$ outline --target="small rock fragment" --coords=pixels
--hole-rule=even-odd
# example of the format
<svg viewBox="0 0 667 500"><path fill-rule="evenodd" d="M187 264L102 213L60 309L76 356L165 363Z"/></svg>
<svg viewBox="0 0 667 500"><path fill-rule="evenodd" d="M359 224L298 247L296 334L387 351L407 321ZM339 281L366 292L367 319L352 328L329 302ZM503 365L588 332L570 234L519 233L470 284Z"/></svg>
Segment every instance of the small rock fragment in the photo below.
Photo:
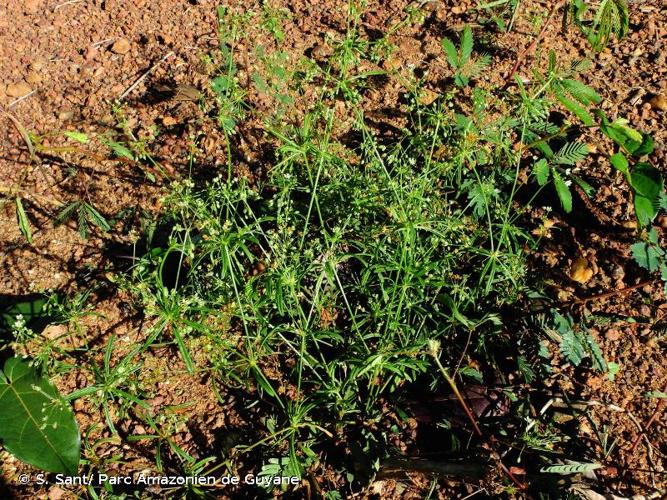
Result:
<svg viewBox="0 0 667 500"><path fill-rule="evenodd" d="M42 80L42 78L40 74L36 71L30 71L25 78L26 82L29 84L35 85L39 84Z"/></svg>
<svg viewBox="0 0 667 500"><path fill-rule="evenodd" d="M579 256L573 263L570 270L570 278L574 281L581 283L585 283L590 280L594 273L593 269L590 267L589 263L585 257Z"/></svg>
<svg viewBox="0 0 667 500"><path fill-rule="evenodd" d="M663 94L659 94L650 99L649 103L654 110L667 111L667 99Z"/></svg>
<svg viewBox="0 0 667 500"><path fill-rule="evenodd" d="M178 120L175 118L171 116L164 116L162 119L163 126L170 127L177 124Z"/></svg>
<svg viewBox="0 0 667 500"><path fill-rule="evenodd" d="M111 47L111 51L116 54L123 55L129 52L131 47L130 42L124 38L120 38L115 41Z"/></svg>
<svg viewBox="0 0 667 500"><path fill-rule="evenodd" d="M424 106L427 106L431 104L439 97L438 93L428 89L424 89L421 93L419 99L419 103Z"/></svg>
<svg viewBox="0 0 667 500"><path fill-rule="evenodd" d="M63 110L58 113L58 119L62 121L68 121L72 119L74 115L74 113L70 110Z"/></svg>
<svg viewBox="0 0 667 500"><path fill-rule="evenodd" d="M48 493L48 500L58 500L62 499L65 495L66 491L62 489L57 486L53 486L49 488Z"/></svg>
<svg viewBox="0 0 667 500"><path fill-rule="evenodd" d="M93 46L90 46L85 49L83 56L84 54L84 59L87 61L91 61L94 59L98 52L97 48Z"/></svg>
<svg viewBox="0 0 667 500"><path fill-rule="evenodd" d="M42 58L38 58L33 61L32 61L30 65L30 69L34 71L39 72L44 68L48 61Z"/></svg>
<svg viewBox="0 0 667 500"><path fill-rule="evenodd" d="M5 92L8 97L18 98L28 94L33 90L27 83L23 82L19 82L14 84L8 84Z"/></svg>

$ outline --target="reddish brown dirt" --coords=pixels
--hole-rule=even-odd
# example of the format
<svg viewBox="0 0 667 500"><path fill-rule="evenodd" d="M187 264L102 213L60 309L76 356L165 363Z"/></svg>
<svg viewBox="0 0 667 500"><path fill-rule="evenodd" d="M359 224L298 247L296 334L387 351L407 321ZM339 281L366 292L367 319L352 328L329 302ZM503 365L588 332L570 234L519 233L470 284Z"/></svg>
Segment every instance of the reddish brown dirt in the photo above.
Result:
<svg viewBox="0 0 667 500"><path fill-rule="evenodd" d="M215 1L126 1L9 0L0 6L0 104L36 135L63 130L105 130L116 125L110 105L151 68L162 61L128 96L124 113L132 128L145 136L151 124L179 130L158 140L158 154L177 170L187 161L188 135L199 130L199 111L192 101L149 104L145 92L159 83L191 85L204 91L207 76L201 68L201 57L217 47ZM564 373L552 386L572 397L601 404L590 407L594 418L618 442L607 462L618 469L606 471L610 487L623 494L645 493L664 483L664 456L667 451L667 432L661 400L644 397L648 391L666 391L667 375L664 364L666 302L660 283L583 304L574 304L577 299L628 287L648 278L631 260L628 248L634 237L632 231L609 231L609 226L626 229L633 216L629 195L620 178L609 187L601 188L592 203L580 205L592 225L554 215L550 238L535 257L536 266L546 271L554 284L552 292L571 312L607 313L615 319L593 328L607 358L621 365L614 382L603 376L588 376L573 383ZM71 222L55 228L51 222L62 204L80 198L94 204L109 219L126 207L140 207L150 214L158 210L163 186L146 182L136 166L114 161L94 161L75 155L44 155L32 165L24 143L11 122L3 117L0 133L0 194L25 195L34 233L34 245L27 245L17 227L12 200L0 212L0 296L16 296L56 289L67 291L78 289L117 265L118 253L109 258L111 246L131 243L139 236L141 213L135 215L129 228L116 227L107 236L95 231L90 239L82 240ZM667 94L667 9L659 0L632 2L630 35L596 56L586 80L605 97L603 107L610 116L626 116L636 128L654 135L657 152L652 161L666 173L666 111L648 103L652 97ZM147 355L142 384L147 400L171 419L179 445L198 459L221 428L230 436L245 423L234 409L238 402L228 393L218 402L206 379L186 375L176 352L156 349ZM442 78L450 75L439 40L478 20L472 2L428 2L425 27L403 27L391 38L398 50L379 66L403 75L428 68L426 88L442 93ZM326 51L324 33L344 31L344 12L338 2L275 2L291 11L285 26L285 48L292 60ZM115 293L95 305L96 315L83 320L84 335L94 346L104 346L112 334L117 338L120 355L146 336L146 326L120 306L130 298ZM480 84L499 84L521 52L536 36L549 5L526 1L510 35L491 35L483 42L493 49L493 68ZM573 28L563 35L559 20L553 21L536 55L553 48L563 61L590 55L586 42ZM154 467L151 444L133 446L111 441L100 452L101 458L122 454L124 473ZM363 26L367 33L388 28L401 19L405 1L369 2ZM398 85L370 89L368 116L400 126L392 111L400 108ZM381 481L368 493L397 498L417 498L429 489L429 481L418 475L407 481ZM213 127L205 126L204 157L213 167L224 153ZM82 429L104 421L99 408L77 401L75 408ZM570 280L571 264L582 254L596 272L584 285ZM591 159L588 178L605 180L615 175L600 152ZM75 369L57 382L63 393L86 386L90 382ZM2 474L10 486L23 466L3 453ZM127 415L116 423L124 434L141 434L147 429ZM245 168L253 172L257 158L252 135L247 135ZM593 440L591 424L580 418L580 438ZM39 493L54 499L67 497L70 493L56 487ZM14 495L34 498L34 490L14 488ZM529 56L518 72L525 76L534 56ZM250 41L261 35L249 32L248 59L254 58ZM245 8L258 10L260 2L249 2ZM332 474L328 484L343 484ZM248 76L248 68L241 67L240 77ZM108 432L99 432L93 438L109 437ZM255 96L259 110L263 96ZM341 107L340 118L350 115Z"/></svg>

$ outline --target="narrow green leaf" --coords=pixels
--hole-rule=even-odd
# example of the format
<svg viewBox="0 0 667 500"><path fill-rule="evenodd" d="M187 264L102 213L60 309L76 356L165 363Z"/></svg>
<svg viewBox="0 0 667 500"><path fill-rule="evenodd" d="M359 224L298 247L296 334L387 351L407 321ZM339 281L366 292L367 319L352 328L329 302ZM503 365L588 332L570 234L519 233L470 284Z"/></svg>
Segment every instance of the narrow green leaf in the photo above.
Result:
<svg viewBox="0 0 667 500"><path fill-rule="evenodd" d="M583 160L588 154L588 146L584 143L575 141L573 142L568 142L554 155L553 162L558 164L571 166Z"/></svg>
<svg viewBox="0 0 667 500"><path fill-rule="evenodd" d="M105 232L110 230L111 228L109 224L105 218L91 205L87 203L84 203L83 206L88 216L92 223Z"/></svg>
<svg viewBox="0 0 667 500"><path fill-rule="evenodd" d="M533 169L533 173L535 176L537 181L540 186L544 186L548 182L550 170L548 163L545 159L541 159L535 163Z"/></svg>
<svg viewBox="0 0 667 500"><path fill-rule="evenodd" d="M572 196L569 188L558 172L554 170L553 175L554 185L563 208L567 213L571 212L572 208Z"/></svg>
<svg viewBox="0 0 667 500"><path fill-rule="evenodd" d="M119 157L123 157L129 159L134 160L134 156L131 150L124 145L108 138L102 137L100 135L99 139L104 145L111 149L114 154Z"/></svg>
<svg viewBox="0 0 667 500"><path fill-rule="evenodd" d="M541 468L541 472L551 473L568 474L573 474L578 473L589 472L604 467L600 464L594 463L582 463L580 464L554 465L548 466Z"/></svg>
<svg viewBox="0 0 667 500"><path fill-rule="evenodd" d="M77 473L80 454L80 438L78 426L71 408L47 378L40 376L32 366L25 361L18 358L11 358L4 364L4 375L0 383L0 439L4 447L17 458L42 470L73 475Z"/></svg>
<svg viewBox="0 0 667 500"><path fill-rule="evenodd" d="M582 123L587 126L591 126L594 125L594 121L592 117L584 107L577 102L567 97L560 92L556 92L556 97L561 104L581 120Z"/></svg>
<svg viewBox="0 0 667 500"><path fill-rule="evenodd" d="M16 196L16 210L18 225L21 232L25 237L28 243L32 244L32 233L29 222L20 197Z"/></svg>
<svg viewBox="0 0 667 500"><path fill-rule="evenodd" d="M573 364L574 366L578 366L586 355L586 350L579 337L573 330L569 330L561 335L560 351L566 361Z"/></svg>
<svg viewBox="0 0 667 500"><path fill-rule="evenodd" d="M82 144L87 144L90 140L87 134L75 131L68 131L64 132L65 136L74 140Z"/></svg>
<svg viewBox="0 0 667 500"><path fill-rule="evenodd" d="M54 224L57 225L61 224L72 216L74 212L78 209L80 205L80 201L75 201L70 204L64 207L60 212L54 219Z"/></svg>
<svg viewBox="0 0 667 500"><path fill-rule="evenodd" d="M461 65L465 64L470 58L472 53L473 45L473 36L472 31L469 25L466 25L462 34L460 43L461 61Z"/></svg>
<svg viewBox="0 0 667 500"><path fill-rule="evenodd" d="M455 46L452 41L445 37L441 42L441 44L447 56L448 61L450 65L454 68L458 68L459 66L458 56L458 52Z"/></svg>

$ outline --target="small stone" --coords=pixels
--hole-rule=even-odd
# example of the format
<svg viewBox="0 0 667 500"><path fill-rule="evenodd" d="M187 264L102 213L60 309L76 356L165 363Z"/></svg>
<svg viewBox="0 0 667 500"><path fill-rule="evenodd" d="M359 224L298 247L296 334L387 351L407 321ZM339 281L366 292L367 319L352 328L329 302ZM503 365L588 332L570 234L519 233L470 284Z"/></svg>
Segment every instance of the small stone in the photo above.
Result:
<svg viewBox="0 0 667 500"><path fill-rule="evenodd" d="M593 276L594 272L586 258L582 257L578 257L573 263L570 270L570 278L574 281L581 283L585 283L589 281Z"/></svg>
<svg viewBox="0 0 667 500"><path fill-rule="evenodd" d="M403 65L403 61L398 57L390 56L390 57L384 60L382 65L385 70L390 71L395 70L399 70Z"/></svg>
<svg viewBox="0 0 667 500"><path fill-rule="evenodd" d="M163 34L158 35L158 39L163 45L167 45L169 46L173 45L174 41L174 39L169 35L165 33L161 33Z"/></svg>
<svg viewBox="0 0 667 500"><path fill-rule="evenodd" d="M84 54L84 59L87 61L91 61L94 59L98 52L97 48L93 46L90 46L85 49Z"/></svg>
<svg viewBox="0 0 667 500"><path fill-rule="evenodd" d="M63 110L58 113L58 119L62 121L68 121L72 119L74 115L73 111L69 110Z"/></svg>
<svg viewBox="0 0 667 500"><path fill-rule="evenodd" d="M111 51L116 54L123 55L129 52L131 48L130 42L124 38L118 38L111 47Z"/></svg>
<svg viewBox="0 0 667 500"><path fill-rule="evenodd" d="M33 90L27 83L23 82L19 82L14 84L8 84L5 92L8 97L18 98L28 94Z"/></svg>
<svg viewBox="0 0 667 500"><path fill-rule="evenodd" d="M318 43L312 48L311 53L311 57L315 60L319 62L325 61L331 54L331 50L326 44L322 43Z"/></svg>
<svg viewBox="0 0 667 500"><path fill-rule="evenodd" d="M171 116L165 116L162 118L162 122L164 126L169 127L176 125L179 121L177 119Z"/></svg>
<svg viewBox="0 0 667 500"><path fill-rule="evenodd" d="M419 103L424 106L427 106L431 104L439 97L438 93L428 89L424 89L421 93L419 99Z"/></svg>
<svg viewBox="0 0 667 500"><path fill-rule="evenodd" d="M30 69L34 71L39 72L43 69L48 61L44 60L46 59L39 58L31 62L30 67Z"/></svg>
<svg viewBox="0 0 667 500"><path fill-rule="evenodd" d="M39 84L42 80L41 76L38 72L34 71L30 71L25 78L26 82L29 84L35 85Z"/></svg>
<svg viewBox="0 0 667 500"><path fill-rule="evenodd" d="M616 329L609 329L605 334L605 338L610 341L614 341L618 340L622 337L622 333L620 330Z"/></svg>
<svg viewBox="0 0 667 500"><path fill-rule="evenodd" d="M47 326L42 332L42 336L50 340L56 340L61 338L68 334L68 330L67 326L60 324L53 324Z"/></svg>
<svg viewBox="0 0 667 500"><path fill-rule="evenodd" d="M667 99L663 94L659 94L650 99L649 103L654 110L667 111Z"/></svg>
<svg viewBox="0 0 667 500"><path fill-rule="evenodd" d="M48 500L58 500L62 499L65 495L66 494L65 490L62 489L57 486L53 486L49 488L48 493Z"/></svg>

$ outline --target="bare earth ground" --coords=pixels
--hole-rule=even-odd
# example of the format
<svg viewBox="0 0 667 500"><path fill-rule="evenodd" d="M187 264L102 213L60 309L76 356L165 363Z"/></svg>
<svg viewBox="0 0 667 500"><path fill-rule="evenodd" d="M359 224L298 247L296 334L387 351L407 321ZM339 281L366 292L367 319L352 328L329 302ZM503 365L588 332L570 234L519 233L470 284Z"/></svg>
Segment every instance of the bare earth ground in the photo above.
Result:
<svg viewBox="0 0 667 500"><path fill-rule="evenodd" d="M197 106L186 100L151 103L146 91L158 84L182 84L204 89L207 78L200 58L217 47L215 1L119 1L8 0L0 6L0 104L11 111L27 129L41 135L60 130L98 130L114 125L110 104L158 62L159 66L127 96L126 119L142 133L152 124L163 129L159 152L179 172L187 162L188 137L197 132L206 135L204 161L213 170L225 153L213 127L199 127ZM86 159L73 166L55 155L32 165L21 136L5 118L0 133L0 190L19 184L22 190L38 194L28 208L35 229L33 246L26 243L17 227L13 203L6 203L0 213L0 299L52 290L74 291L122 266L139 234L142 215L157 211L162 187L144 183L131 164ZM667 372L664 361L666 300L659 281L624 293L572 306L606 314L613 319L594 330L606 357L622 366L615 380L593 375L574 384L567 377L554 378L553 388L583 400L602 403L593 409L598 422L619 442L612 456L619 470L608 478L610 486L625 494L644 494L664 483L664 455L667 451L667 431L660 399L644 398L646 392L667 390ZM620 183L612 189L600 189L592 203L579 202L583 216L568 218L555 215L550 240L534 258L535 272L545 272L553 284L553 296L566 303L635 285L647 279L629 256L632 214L629 194ZM630 34L594 58L587 82L605 98L603 106L610 116L625 116L639 129L653 134L656 144L655 164L667 174L666 111L648 103L652 97L667 94L667 7L660 0L631 2ZM250 424L235 410L240 403L231 393L216 398L203 378L186 375L176 351L166 348L152 351L144 369L151 405L166 411L176 430L180 445L195 457L204 457L212 441ZM406 72L429 68L427 87L437 93L448 71L439 40L478 20L472 2L431 2L425 28L398 30L393 41L399 49L382 67ZM325 33L345 30L344 15L338 1L275 3L291 12L285 31L286 49L294 60L304 55L317 57ZM91 346L103 346L113 334L121 347L142 340L142 316L125 306L129 298L103 289L93 315L83 320L83 334ZM497 84L513 64L519 51L536 37L535 19L543 18L553 2L525 2L511 34L490 36L485 42L492 51L494 66L487 79ZM55 228L51 222L60 205L79 196L91 200L110 220L123 209L133 209L130 228L117 223L112 233L81 240L72 222ZM563 60L589 56L586 41L572 29L563 34L557 21L546 32L541 51L553 48ZM122 455L122 473L150 468L152 448L109 442L101 456ZM364 20L366 30L385 30L399 20L406 1L370 2ZM389 110L399 107L397 88L372 89L370 116L391 122ZM425 482L416 477L398 484L390 480L374 487L382 496L419 498ZM33 498L34 490L15 486L15 476L26 467L3 453L2 476L15 497ZM583 285L570 279L571 267L578 254L584 254L595 275ZM99 409L77 402L74 407L82 430L102 421ZM241 145L246 147L246 169L252 174L258 168L251 123ZM57 383L64 393L86 386L89 382L74 370ZM610 177L611 167L592 154L589 179ZM140 423L129 421L119 423L122 433L143 434ZM58 499L71 494L55 486L39 495ZM579 430L582 439L592 438L592 428L582 420ZM259 10L260 2L245 2L245 8ZM652 421L643 438L640 432ZM667 229L667 219L658 223Z"/></svg>

